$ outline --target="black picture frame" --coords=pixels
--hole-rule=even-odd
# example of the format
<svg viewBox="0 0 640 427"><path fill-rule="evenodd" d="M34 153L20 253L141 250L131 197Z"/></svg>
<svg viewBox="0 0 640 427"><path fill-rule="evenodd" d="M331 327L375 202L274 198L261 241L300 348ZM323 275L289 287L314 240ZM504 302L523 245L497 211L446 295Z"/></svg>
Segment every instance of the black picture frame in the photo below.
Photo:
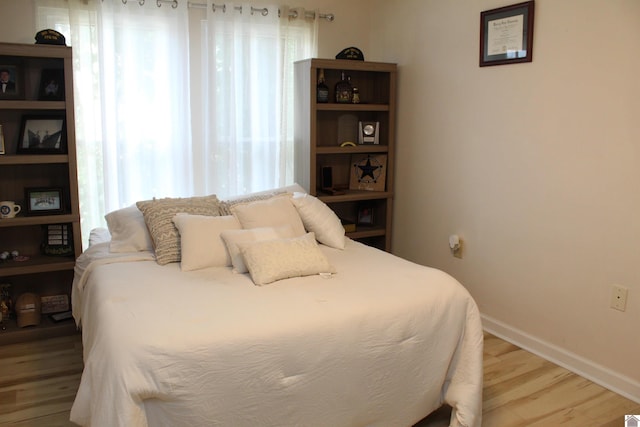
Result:
<svg viewBox="0 0 640 427"><path fill-rule="evenodd" d="M25 188L25 202L27 215L50 215L63 214L65 210L64 207L64 195L62 187L36 187L34 188Z"/></svg>
<svg viewBox="0 0 640 427"><path fill-rule="evenodd" d="M534 13L535 5L533 0L521 3L481 12L480 21L480 50L479 63L480 67L515 63L532 62L534 22Z"/></svg>
<svg viewBox="0 0 640 427"><path fill-rule="evenodd" d="M43 69L41 73L39 92L38 96L39 100L58 101L64 100L65 87L64 74L64 69Z"/></svg>
<svg viewBox="0 0 640 427"><path fill-rule="evenodd" d="M20 100L25 99L24 82L24 71L21 60L16 59L14 60L6 60L0 61L0 100ZM6 86L2 84L6 76L8 78Z"/></svg>
<svg viewBox="0 0 640 427"><path fill-rule="evenodd" d="M17 154L62 154L66 153L67 147L66 123L65 114L59 114L31 115L26 115L22 117L19 139L16 150Z"/></svg>
<svg viewBox="0 0 640 427"><path fill-rule="evenodd" d="M373 205L366 203L358 205L357 220L357 225L366 226L374 226L374 209Z"/></svg>

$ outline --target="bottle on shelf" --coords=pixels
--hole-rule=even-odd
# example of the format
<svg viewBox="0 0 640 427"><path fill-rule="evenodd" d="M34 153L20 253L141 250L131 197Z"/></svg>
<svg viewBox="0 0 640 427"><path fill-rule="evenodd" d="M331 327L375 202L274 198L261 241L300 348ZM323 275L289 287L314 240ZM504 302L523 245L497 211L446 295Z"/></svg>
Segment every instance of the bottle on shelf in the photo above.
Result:
<svg viewBox="0 0 640 427"><path fill-rule="evenodd" d="M350 77L346 76L344 71L342 71L341 76L341 80L336 84L335 89L335 99L336 103L352 103L352 86L350 81Z"/></svg>
<svg viewBox="0 0 640 427"><path fill-rule="evenodd" d="M317 95L317 103L329 103L329 89L325 82L324 70L320 68L318 72Z"/></svg>
<svg viewBox="0 0 640 427"><path fill-rule="evenodd" d="M353 87L352 92L352 103L357 104L361 103L360 102L360 99L359 90L357 87Z"/></svg>

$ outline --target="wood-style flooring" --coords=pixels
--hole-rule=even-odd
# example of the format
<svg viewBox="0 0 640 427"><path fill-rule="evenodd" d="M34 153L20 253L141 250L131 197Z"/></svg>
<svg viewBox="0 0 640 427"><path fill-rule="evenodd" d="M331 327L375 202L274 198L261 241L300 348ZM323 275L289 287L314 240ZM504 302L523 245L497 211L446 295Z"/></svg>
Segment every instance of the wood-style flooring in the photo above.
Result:
<svg viewBox="0 0 640 427"><path fill-rule="evenodd" d="M640 414L640 404L633 402L500 339L485 333L484 362L483 427L540 426L604 426L619 427L624 426L624 414ZM80 336L75 335L27 343L16 344L0 347L0 424L15 427L46 427L73 426L68 420L71 406L79 383L82 366L82 346ZM418 423L418 427L433 427L448 426L450 409L443 408Z"/></svg>

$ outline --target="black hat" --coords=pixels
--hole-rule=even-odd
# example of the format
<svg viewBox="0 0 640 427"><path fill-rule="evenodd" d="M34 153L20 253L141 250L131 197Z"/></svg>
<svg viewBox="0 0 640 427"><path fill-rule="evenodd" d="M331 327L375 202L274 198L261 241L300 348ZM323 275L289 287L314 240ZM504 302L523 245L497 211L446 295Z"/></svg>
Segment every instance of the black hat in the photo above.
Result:
<svg viewBox="0 0 640 427"><path fill-rule="evenodd" d="M52 29L47 29L38 32L35 37L36 44L42 44L61 45L66 46L65 39L64 35Z"/></svg>
<svg viewBox="0 0 640 427"><path fill-rule="evenodd" d="M361 50L355 47L349 47L344 49L340 52L340 53L336 55L336 59L340 59L355 60L364 61L364 56Z"/></svg>

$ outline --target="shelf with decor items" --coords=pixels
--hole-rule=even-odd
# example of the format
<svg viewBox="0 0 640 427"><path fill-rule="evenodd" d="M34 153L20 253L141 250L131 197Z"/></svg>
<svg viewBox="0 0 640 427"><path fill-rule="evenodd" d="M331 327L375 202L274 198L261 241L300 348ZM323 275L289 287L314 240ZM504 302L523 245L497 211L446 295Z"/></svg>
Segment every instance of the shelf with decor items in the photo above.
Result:
<svg viewBox="0 0 640 427"><path fill-rule="evenodd" d="M72 319L55 322L47 315L59 311L70 310L71 287L75 262L82 250L78 190L72 71L72 49L66 46L48 45L0 43L0 74L11 76L11 83L3 83L0 75L0 201L0 286L3 290L1 305L13 305L4 310L0 332L0 345L10 343L33 340L77 332ZM39 323L18 327L15 304L23 293L34 293L43 304Z"/></svg>
<svg viewBox="0 0 640 427"><path fill-rule="evenodd" d="M394 191L394 176L397 64L353 60L307 59L295 63L295 160L294 177L297 182L332 208L343 221L348 237L387 251L391 251L391 231ZM340 93L348 76L352 91L359 98L356 103L335 96L336 87ZM323 81L329 93L327 102L322 102L322 93L318 97L318 84Z"/></svg>

